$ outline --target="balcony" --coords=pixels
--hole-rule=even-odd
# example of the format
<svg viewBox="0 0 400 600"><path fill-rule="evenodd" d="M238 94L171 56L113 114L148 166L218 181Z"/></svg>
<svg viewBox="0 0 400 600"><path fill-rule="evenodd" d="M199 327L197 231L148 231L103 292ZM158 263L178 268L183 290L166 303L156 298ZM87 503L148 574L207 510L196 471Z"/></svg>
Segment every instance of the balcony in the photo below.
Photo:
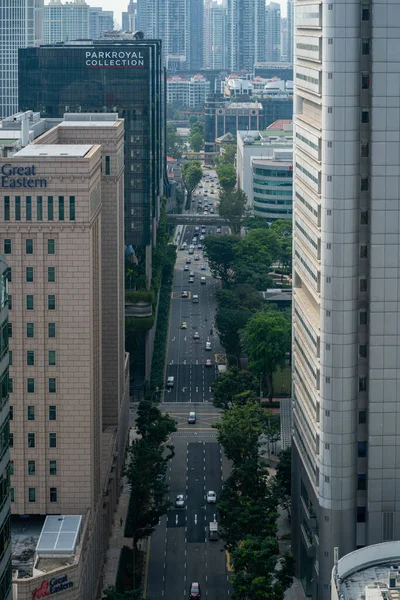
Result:
<svg viewBox="0 0 400 600"><path fill-rule="evenodd" d="M316 553L316 548L314 544L313 543L313 536L310 529L308 527L304 521L303 522L300 526L301 531L304 544L307 554L308 557L315 557Z"/></svg>
<svg viewBox="0 0 400 600"><path fill-rule="evenodd" d="M311 502L308 506L305 500L302 495L301 498L301 503L303 510L303 514L304 514L311 529L315 529L315 528L317 524L316 515L313 508Z"/></svg>

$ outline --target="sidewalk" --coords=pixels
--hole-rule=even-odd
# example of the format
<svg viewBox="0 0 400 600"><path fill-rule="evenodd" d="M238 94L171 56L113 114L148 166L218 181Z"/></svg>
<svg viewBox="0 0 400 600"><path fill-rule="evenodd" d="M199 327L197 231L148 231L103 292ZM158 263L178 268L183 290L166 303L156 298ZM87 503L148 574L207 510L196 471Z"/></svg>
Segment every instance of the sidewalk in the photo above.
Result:
<svg viewBox="0 0 400 600"><path fill-rule="evenodd" d="M108 586L115 585L117 575L120 553L123 546L132 547L132 538L128 538L124 537L124 533L128 509L130 494L130 485L128 487L125 476L122 480L123 487L114 516L114 520L109 541L109 548L106 555L106 560L103 569L103 592ZM119 523L122 517L122 525Z"/></svg>

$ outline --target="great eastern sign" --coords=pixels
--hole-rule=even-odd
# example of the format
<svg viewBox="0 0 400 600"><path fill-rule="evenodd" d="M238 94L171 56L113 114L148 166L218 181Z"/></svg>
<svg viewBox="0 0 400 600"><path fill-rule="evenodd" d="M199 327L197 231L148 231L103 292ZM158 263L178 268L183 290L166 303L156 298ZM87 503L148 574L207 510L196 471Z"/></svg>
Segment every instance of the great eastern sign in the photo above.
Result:
<svg viewBox="0 0 400 600"><path fill-rule="evenodd" d="M25 166L15 166L7 162L0 167L0 182L2 188L43 188L47 187L47 179L37 177L36 169L35 165Z"/></svg>
<svg viewBox="0 0 400 600"><path fill-rule="evenodd" d="M42 583L40 587L33 590L32 595L32 600L38 600L62 591L64 591L73 588L73 582L68 580L68 574L60 577L42 581Z"/></svg>

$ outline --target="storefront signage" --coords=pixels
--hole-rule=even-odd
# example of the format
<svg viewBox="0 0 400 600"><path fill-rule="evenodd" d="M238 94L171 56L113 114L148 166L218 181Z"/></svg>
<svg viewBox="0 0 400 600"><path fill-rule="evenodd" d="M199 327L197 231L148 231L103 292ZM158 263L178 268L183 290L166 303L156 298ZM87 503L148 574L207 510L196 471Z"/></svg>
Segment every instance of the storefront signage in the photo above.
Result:
<svg viewBox="0 0 400 600"><path fill-rule="evenodd" d="M36 588L32 593L32 600L38 600L62 591L73 588L73 582L68 580L68 574L58 578L52 578L48 580L44 580L39 588Z"/></svg>
<svg viewBox="0 0 400 600"><path fill-rule="evenodd" d="M112 68L119 68L123 67L128 68L140 68L144 67L144 54L140 51L125 51L121 50L99 51L86 51L86 66L95 68L99 67Z"/></svg>
<svg viewBox="0 0 400 600"><path fill-rule="evenodd" d="M47 187L47 180L43 178L38 178L35 169L36 169L35 165L27 166L15 166L9 163L1 165L0 170L0 182L2 188L36 188L38 187L43 188Z"/></svg>

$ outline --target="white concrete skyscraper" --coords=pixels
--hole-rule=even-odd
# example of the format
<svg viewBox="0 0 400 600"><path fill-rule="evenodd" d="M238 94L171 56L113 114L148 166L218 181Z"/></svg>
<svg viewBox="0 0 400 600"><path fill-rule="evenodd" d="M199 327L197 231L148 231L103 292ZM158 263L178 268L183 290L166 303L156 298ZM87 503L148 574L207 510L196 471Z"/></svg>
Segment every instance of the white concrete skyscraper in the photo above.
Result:
<svg viewBox="0 0 400 600"><path fill-rule="evenodd" d="M281 53L281 5L275 2L270 2L266 5L265 12L265 21L266 55L265 59L269 62L279 62Z"/></svg>
<svg viewBox="0 0 400 600"><path fill-rule="evenodd" d="M293 0L287 0L287 33L288 43L287 62L293 63L293 56L294 34L294 15Z"/></svg>
<svg viewBox="0 0 400 600"><path fill-rule="evenodd" d="M307 2L295 0L294 198L293 317L293 390L294 412L293 461L293 545L298 573L312 598L329 600L335 546L341 556L359 547L400 538L400 354L399 350L400 320L400 187L399 180L400 98L400 3L393 0L326 0Z"/></svg>
<svg viewBox="0 0 400 600"><path fill-rule="evenodd" d="M226 34L227 20L227 15L226 2L221 3L215 2L208 2L205 6L204 31L204 67L219 70L225 69L228 63L227 58L227 38Z"/></svg>
<svg viewBox="0 0 400 600"><path fill-rule="evenodd" d="M43 12L43 0L1 0L0 5L0 119L8 116L16 112L18 108L18 49L35 45L35 43L41 41Z"/></svg>
<svg viewBox="0 0 400 600"><path fill-rule="evenodd" d="M89 39L89 6L85 0L73 0L73 2L65 2L64 4L59 0L51 0L44 8L44 43L49 44L80 39Z"/></svg>

